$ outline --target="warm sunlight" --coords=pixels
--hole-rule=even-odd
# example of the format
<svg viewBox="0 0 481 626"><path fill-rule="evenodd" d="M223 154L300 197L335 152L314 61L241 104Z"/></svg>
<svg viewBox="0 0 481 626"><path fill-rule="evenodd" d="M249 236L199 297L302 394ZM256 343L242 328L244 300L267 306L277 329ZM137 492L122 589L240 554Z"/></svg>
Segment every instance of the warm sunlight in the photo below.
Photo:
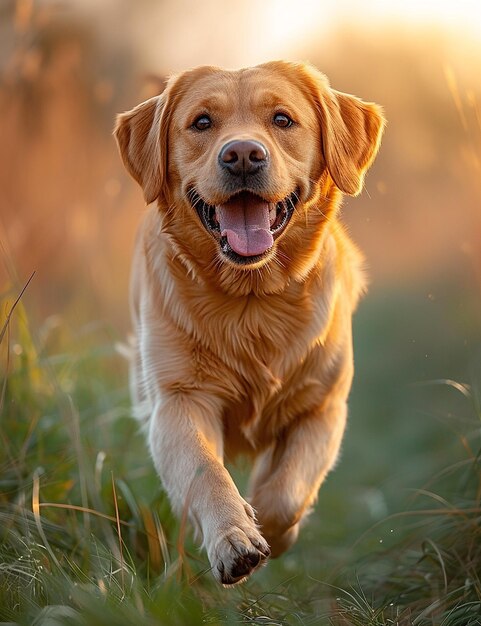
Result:
<svg viewBox="0 0 481 626"><path fill-rule="evenodd" d="M263 47L267 53L274 56L301 53L306 49L306 43L312 44L341 23L345 23L353 27L372 27L377 30L393 25L402 28L419 27L434 31L442 30L458 38L465 37L474 39L481 34L481 3L477 0L461 0L457 3L446 0L406 0L402 2L381 0L365 0L361 6L358 0L345 0L339 3L333 2L321 3L311 0L298 0L294 5L286 1L269 0L263 4L263 11L258 21L264 20L263 29L266 34Z"/></svg>
<svg viewBox="0 0 481 626"><path fill-rule="evenodd" d="M381 21L389 19L422 25L441 26L451 29L463 27L474 32L481 28L481 3L477 0L461 0L454 2L447 0L403 0L403 2L396 1L370 0L363 2L363 10L359 12L359 3L354 0L348 0L340 6L340 12L346 17L350 14L354 15L363 21Z"/></svg>
<svg viewBox="0 0 481 626"><path fill-rule="evenodd" d="M97 0L0 0L0 625L155 626L166 624L279 624L479 626L481 611L481 408L481 0ZM269 67L230 74L196 66L245 67L276 59Z"/></svg>
<svg viewBox="0 0 481 626"><path fill-rule="evenodd" d="M310 33L315 30L320 32L329 27L336 10L334 6L324 6L317 0L299 0L294 4L289 0L269 0L261 5L258 19L259 23L263 23L264 40L263 45L268 53L271 49L280 49L292 45L297 39L301 39L306 33Z"/></svg>
<svg viewBox="0 0 481 626"><path fill-rule="evenodd" d="M153 72L174 72L199 64L211 64L226 67L236 67L258 63L273 58L299 57L306 58L314 45L323 50L329 36L341 25L347 25L351 28L376 31L379 35L392 26L402 29L417 27L436 32L442 31L454 36L455 42L461 38L474 41L481 32L481 3L476 0L461 0L457 2L428 0L422 2L415 0L396 1L366 0L361 4L356 0L330 1L298 0L294 3L284 0L245 0L241 3L221 4L216 0L205 0L201 3L193 3L188 0L180 0L176 2L150 3L148 11L136 10L133 4L107 0L100 4L91 0L72 0L81 12L95 16L98 26L107 21L111 26L103 38L107 41L124 37L126 24L138 52Z"/></svg>

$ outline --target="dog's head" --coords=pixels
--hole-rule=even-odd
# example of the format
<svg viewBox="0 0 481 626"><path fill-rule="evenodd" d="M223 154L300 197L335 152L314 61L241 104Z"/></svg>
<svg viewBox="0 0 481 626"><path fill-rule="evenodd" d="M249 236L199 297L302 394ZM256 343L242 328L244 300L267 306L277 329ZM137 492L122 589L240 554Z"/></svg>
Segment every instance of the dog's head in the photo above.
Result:
<svg viewBox="0 0 481 626"><path fill-rule="evenodd" d="M222 274L236 275L265 267L272 281L273 271L283 274L301 274L306 271L321 238L323 226L333 213L339 191L355 196L361 191L364 175L376 155L384 123L379 107L331 89L326 77L309 65L280 62L273 62L233 72L211 67L200 67L170 79L164 93L119 116L115 132L124 164L143 189L147 203L159 200L165 231L170 234L179 254L189 258L189 263L214 268Z"/></svg>

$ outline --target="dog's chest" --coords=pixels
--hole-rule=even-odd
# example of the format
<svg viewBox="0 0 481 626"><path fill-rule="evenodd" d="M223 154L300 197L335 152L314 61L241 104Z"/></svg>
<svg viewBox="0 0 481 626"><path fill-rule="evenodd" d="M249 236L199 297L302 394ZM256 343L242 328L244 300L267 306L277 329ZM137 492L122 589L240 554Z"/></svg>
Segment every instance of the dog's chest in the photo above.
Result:
<svg viewBox="0 0 481 626"><path fill-rule="evenodd" d="M311 341L316 338L324 325L311 301L300 292L289 295L271 295L261 298L252 296L234 301L212 310L210 320L207 316L209 331L208 338L209 347L219 356L229 369L233 370L249 384L255 387L262 381L284 379L307 350Z"/></svg>
<svg viewBox="0 0 481 626"><path fill-rule="evenodd" d="M292 282L282 294L256 295L234 297L201 283L190 281L175 289L163 289L160 305L167 323L157 330L155 357L159 350L164 355L170 355L169 363L183 363L181 371L176 367L163 368L162 389L187 389L218 397L224 407L224 421L227 439L233 437L239 441L234 448L259 444L262 431L280 428L288 413L284 410L286 397L300 397L308 379L313 380L317 366L310 368L312 353L318 353L329 330L330 320L336 297L331 282L322 275L314 275L310 281L305 283ZM176 340L176 327L183 330Z"/></svg>
<svg viewBox="0 0 481 626"><path fill-rule="evenodd" d="M226 367L223 374L232 377L232 388L237 390L235 396L228 399L224 416L227 439L232 437L238 440L234 447L239 448L241 438L253 445L257 445L273 426L281 428L283 419L288 417L282 406L288 396L295 394L295 388L303 385L303 370L313 351L318 349L328 328L329 312L322 297L315 299L308 297L300 288L297 292L264 298L248 298L242 305L228 307L229 311L221 307L214 313L209 327L217 330L214 334L209 334L209 349L213 349Z"/></svg>

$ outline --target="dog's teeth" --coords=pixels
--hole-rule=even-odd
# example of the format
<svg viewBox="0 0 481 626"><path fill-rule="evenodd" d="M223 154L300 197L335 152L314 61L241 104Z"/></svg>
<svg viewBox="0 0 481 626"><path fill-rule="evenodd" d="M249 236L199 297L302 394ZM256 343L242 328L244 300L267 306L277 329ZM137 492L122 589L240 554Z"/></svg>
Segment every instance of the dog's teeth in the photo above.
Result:
<svg viewBox="0 0 481 626"><path fill-rule="evenodd" d="M270 224L271 228L275 222L277 216L277 212L276 205L273 205L270 209L269 214Z"/></svg>

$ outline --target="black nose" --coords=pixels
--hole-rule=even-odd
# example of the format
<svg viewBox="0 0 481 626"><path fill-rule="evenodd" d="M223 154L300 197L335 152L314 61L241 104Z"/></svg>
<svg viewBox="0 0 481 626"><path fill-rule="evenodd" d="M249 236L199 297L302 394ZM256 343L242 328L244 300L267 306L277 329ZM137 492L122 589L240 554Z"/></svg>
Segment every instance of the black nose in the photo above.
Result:
<svg viewBox="0 0 481 626"><path fill-rule="evenodd" d="M222 148L219 154L218 160L222 168L226 169L232 174L238 176L255 174L266 165L268 158L268 152L266 147L259 142L252 140L234 140L225 144Z"/></svg>

